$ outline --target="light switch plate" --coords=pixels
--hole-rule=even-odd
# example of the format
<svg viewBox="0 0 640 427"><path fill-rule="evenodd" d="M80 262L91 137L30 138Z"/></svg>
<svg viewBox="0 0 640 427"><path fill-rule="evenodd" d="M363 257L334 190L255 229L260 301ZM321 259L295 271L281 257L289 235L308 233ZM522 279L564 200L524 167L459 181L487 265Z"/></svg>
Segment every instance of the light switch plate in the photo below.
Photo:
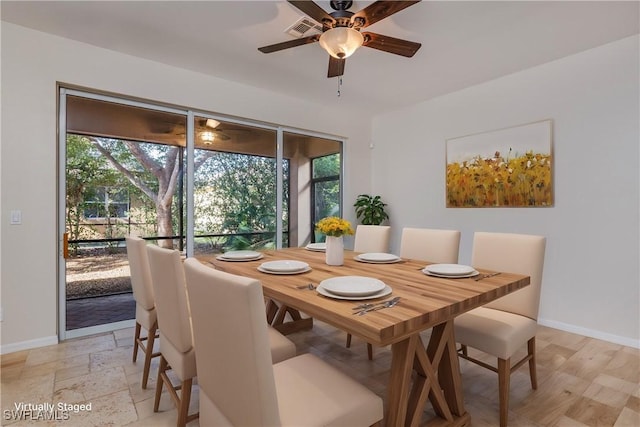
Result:
<svg viewBox="0 0 640 427"><path fill-rule="evenodd" d="M20 225L21 223L21 211L19 210L12 210L10 214L10 224L13 225Z"/></svg>

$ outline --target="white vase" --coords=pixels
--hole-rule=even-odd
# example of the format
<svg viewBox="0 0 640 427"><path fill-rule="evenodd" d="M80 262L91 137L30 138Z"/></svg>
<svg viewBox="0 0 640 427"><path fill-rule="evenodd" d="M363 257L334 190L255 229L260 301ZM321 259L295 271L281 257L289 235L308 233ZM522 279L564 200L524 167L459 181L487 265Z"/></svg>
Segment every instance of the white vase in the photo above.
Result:
<svg viewBox="0 0 640 427"><path fill-rule="evenodd" d="M329 265L338 266L343 265L344 261L344 244L342 235L338 237L334 236L326 236L326 248L325 252L326 260L326 264Z"/></svg>

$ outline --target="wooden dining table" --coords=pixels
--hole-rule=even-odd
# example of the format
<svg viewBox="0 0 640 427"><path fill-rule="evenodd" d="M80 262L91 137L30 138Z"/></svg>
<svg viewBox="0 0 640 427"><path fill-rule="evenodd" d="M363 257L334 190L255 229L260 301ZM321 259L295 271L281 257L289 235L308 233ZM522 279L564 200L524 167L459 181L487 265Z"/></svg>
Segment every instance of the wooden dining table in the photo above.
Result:
<svg viewBox="0 0 640 427"><path fill-rule="evenodd" d="M262 259L245 262L231 262L218 260L215 256L197 256L202 261L212 264L219 270L260 280L267 303L267 314L281 313L270 318L286 332L296 330L294 325L303 323L302 328L310 328L310 319L315 318L378 346L391 346L392 355L385 412L385 425L395 427L420 425L426 404L430 400L435 412L434 425L464 426L470 424L470 416L464 407L461 375L456 351L453 322L456 316L529 285L530 277L506 272L479 280L472 278L443 278L426 275L422 270L429 262L404 259L394 263L368 263L357 261L355 252L345 251L344 266L330 266L325 263L325 254L300 248L287 248L282 250L265 251ZM324 280L340 276L361 276L379 279L392 288L392 294L378 300L400 297L398 304L393 307L370 312L362 316L354 315L354 306L361 302L327 297L305 286L309 284L316 286ZM307 262L312 269L301 274L270 274L257 270L264 261L293 260ZM424 344L420 332L433 328L428 343ZM491 272L478 269L482 275ZM300 311L310 317L300 316Z"/></svg>

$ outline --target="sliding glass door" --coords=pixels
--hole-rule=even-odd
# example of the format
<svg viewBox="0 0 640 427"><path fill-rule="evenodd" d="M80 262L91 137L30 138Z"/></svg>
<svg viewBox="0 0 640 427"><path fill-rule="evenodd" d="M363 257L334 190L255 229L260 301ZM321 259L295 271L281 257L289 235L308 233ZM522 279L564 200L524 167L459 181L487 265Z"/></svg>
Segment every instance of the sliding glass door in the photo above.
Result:
<svg viewBox="0 0 640 427"><path fill-rule="evenodd" d="M311 133L258 123L62 88L60 92L59 139L59 240L61 246L59 268L59 332L61 339L101 332L134 325L135 310L124 242L125 235L137 234L154 244L182 251L186 256L240 249L260 250L303 245L315 240L313 229L319 213L340 214L342 141ZM330 176L317 176L320 170L330 170Z"/></svg>
<svg viewBox="0 0 640 427"><path fill-rule="evenodd" d="M64 160L63 184L64 254L62 269L65 273L63 282L61 304L61 330L67 338L97 332L110 328L128 326L135 315L135 305L131 289L124 237L130 234L140 235L164 247L183 250L185 246L185 141L186 118L184 112L163 111L144 106L122 103L104 99L64 93L65 131L62 141Z"/></svg>

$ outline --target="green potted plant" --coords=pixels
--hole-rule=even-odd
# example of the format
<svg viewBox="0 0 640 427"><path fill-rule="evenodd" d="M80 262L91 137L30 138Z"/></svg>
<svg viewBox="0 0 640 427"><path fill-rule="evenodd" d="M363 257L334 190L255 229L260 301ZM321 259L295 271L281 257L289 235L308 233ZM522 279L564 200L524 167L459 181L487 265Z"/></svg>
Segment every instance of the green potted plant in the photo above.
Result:
<svg viewBox="0 0 640 427"><path fill-rule="evenodd" d="M357 217L363 225L379 225L389 217L385 210L387 204L383 202L380 196L373 196L365 194L358 195L354 205Z"/></svg>

